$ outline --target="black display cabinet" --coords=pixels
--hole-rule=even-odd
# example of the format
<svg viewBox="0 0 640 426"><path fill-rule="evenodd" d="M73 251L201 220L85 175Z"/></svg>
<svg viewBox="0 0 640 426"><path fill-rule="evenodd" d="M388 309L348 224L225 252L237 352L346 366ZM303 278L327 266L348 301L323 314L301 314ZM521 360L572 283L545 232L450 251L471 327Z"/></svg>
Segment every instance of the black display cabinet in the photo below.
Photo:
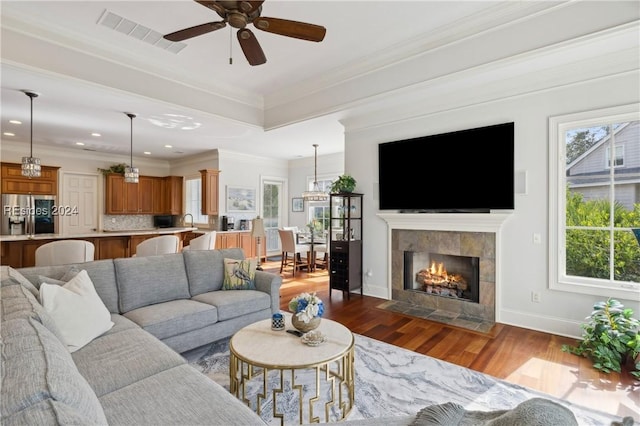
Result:
<svg viewBox="0 0 640 426"><path fill-rule="evenodd" d="M331 193L330 198L330 216L329 220L330 250L329 266L330 298L333 290L339 290L347 294L348 300L352 290L360 289L360 294L363 295L363 274L362 259L363 255L362 236L363 225L362 210L363 193Z"/></svg>

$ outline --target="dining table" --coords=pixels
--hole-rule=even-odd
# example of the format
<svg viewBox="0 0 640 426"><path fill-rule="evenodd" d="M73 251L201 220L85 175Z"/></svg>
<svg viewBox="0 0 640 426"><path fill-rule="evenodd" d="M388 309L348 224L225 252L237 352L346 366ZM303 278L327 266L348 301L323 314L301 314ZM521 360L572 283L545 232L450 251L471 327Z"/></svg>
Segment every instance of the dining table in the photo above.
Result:
<svg viewBox="0 0 640 426"><path fill-rule="evenodd" d="M322 245L326 244L326 236L308 232L297 232L296 235L296 244L301 245L308 245L309 249L307 252L307 268L309 272L314 272L316 268L316 260L315 245Z"/></svg>

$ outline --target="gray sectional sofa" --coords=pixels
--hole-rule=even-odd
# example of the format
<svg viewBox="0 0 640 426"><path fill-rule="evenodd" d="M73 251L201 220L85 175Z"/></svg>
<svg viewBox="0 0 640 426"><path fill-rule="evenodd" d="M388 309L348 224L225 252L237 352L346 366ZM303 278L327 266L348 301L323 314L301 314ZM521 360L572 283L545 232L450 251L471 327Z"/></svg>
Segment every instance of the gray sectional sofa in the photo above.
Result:
<svg viewBox="0 0 640 426"><path fill-rule="evenodd" d="M280 276L262 271L256 271L256 290L223 290L224 258L244 259L242 249L194 251L168 255L95 261L70 266L38 267L17 269L2 267L2 284L0 296L2 367L0 408L2 425L76 424L147 425L259 425L264 423L256 414L227 391L189 365L179 353L230 336L245 325L267 318L279 310ZM40 284L67 277L78 270L86 270L100 298L111 314L112 328L71 354L60 338L60 331L37 297Z"/></svg>

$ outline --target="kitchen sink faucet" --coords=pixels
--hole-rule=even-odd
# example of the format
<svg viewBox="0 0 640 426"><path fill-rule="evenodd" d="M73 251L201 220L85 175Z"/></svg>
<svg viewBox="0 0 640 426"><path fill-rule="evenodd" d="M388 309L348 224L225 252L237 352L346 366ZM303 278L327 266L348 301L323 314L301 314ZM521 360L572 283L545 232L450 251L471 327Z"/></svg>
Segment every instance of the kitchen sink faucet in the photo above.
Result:
<svg viewBox="0 0 640 426"><path fill-rule="evenodd" d="M192 214L188 213L184 215L182 221L184 225L185 223L186 217L189 216L191 217L191 223L190 227L194 227L194 220Z"/></svg>

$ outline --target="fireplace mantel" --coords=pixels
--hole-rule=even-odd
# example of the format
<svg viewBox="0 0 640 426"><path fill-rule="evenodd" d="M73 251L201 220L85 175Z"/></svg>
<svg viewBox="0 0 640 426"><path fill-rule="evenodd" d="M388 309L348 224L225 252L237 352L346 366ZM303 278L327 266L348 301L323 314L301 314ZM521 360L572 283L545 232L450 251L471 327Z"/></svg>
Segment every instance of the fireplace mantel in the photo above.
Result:
<svg viewBox="0 0 640 426"><path fill-rule="evenodd" d="M498 233L503 223L510 217L512 213L416 213L379 213L376 215L386 221L390 229L432 230L475 232L493 232Z"/></svg>

